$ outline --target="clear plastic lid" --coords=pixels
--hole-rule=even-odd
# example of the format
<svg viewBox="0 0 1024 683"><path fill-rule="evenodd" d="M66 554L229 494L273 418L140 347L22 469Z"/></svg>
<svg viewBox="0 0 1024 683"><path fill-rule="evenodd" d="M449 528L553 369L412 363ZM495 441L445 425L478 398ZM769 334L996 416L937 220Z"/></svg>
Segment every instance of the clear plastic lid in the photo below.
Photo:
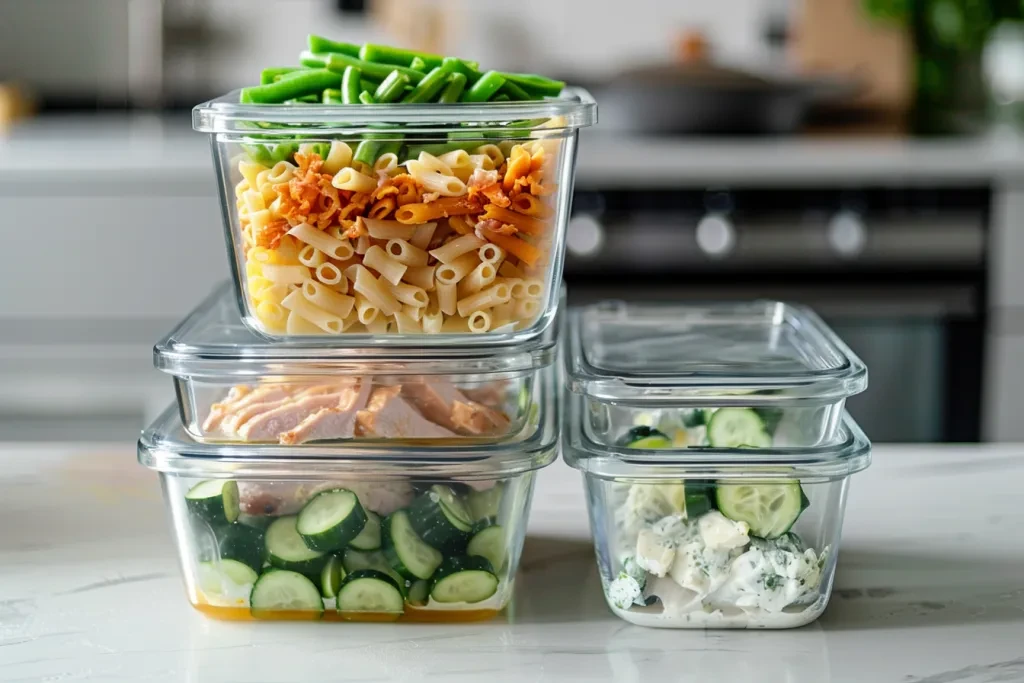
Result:
<svg viewBox="0 0 1024 683"><path fill-rule="evenodd" d="M583 401L578 397L569 397L562 439L562 453L567 464L588 474L602 478L668 479L689 478L766 480L778 479L827 480L842 478L865 469L871 462L871 443L849 413L844 413L841 425L832 442L812 447L774 447L750 449L690 447L647 449L632 447L618 447L596 443L583 434L581 413Z"/></svg>
<svg viewBox="0 0 1024 683"><path fill-rule="evenodd" d="M469 125L482 132L500 131L523 121L548 120L542 127L552 135L592 125L597 122L597 104L584 88L566 87L559 97L533 101L441 104L412 104L402 103L366 105L362 104L336 105L312 104L240 104L238 90L193 108L193 129L200 132L220 134L243 134L256 132L262 135L293 134L299 129L313 129L322 134L359 134L379 131L382 126L391 127L405 131L428 132L448 131L454 125Z"/></svg>
<svg viewBox="0 0 1024 683"><path fill-rule="evenodd" d="M225 283L217 289L154 347L154 363L157 369L182 377L223 379L297 375L482 375L530 372L550 365L555 359L559 324L556 320L532 338L514 343L453 343L443 346L420 347L368 346L345 346L337 337L302 337L284 342L271 341L249 330L242 321L230 285Z"/></svg>
<svg viewBox="0 0 1024 683"><path fill-rule="evenodd" d="M230 477L281 479L314 479L339 475L370 478L404 477L408 478L455 477L465 480L497 479L539 469L551 463L557 455L561 416L560 402L556 400L555 372L542 373L542 403L551 408L537 412L538 424L530 424L519 436L499 442L460 444L453 442L431 446L429 442L407 443L400 441L312 445L300 449L274 444L201 443L192 439L182 427L177 406L172 403L143 434L138 443L138 460L144 466L166 473L207 478Z"/></svg>
<svg viewBox="0 0 1024 683"><path fill-rule="evenodd" d="M619 301L610 301L570 310L567 356L568 388L598 401L633 403L670 403L682 405L754 405L806 401L837 401L865 390L868 370L860 360L810 309L774 301L696 305L631 304Z"/></svg>

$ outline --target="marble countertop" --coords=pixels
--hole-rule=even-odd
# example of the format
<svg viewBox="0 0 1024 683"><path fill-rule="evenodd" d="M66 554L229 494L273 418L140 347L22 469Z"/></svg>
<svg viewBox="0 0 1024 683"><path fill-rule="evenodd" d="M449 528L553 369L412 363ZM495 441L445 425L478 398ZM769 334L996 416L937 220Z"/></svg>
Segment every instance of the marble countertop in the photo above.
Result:
<svg viewBox="0 0 1024 683"><path fill-rule="evenodd" d="M915 138L876 135L721 138L693 137L635 137L598 128L584 131L577 159L578 187L675 187L720 182L732 185L755 184L833 185L837 182L926 182L939 185L1001 181L1024 181L1024 138L1012 131L968 137ZM192 132L187 114L168 116L54 116L30 120L15 127L9 135L0 137L0 178L8 192L20 192L22 187L34 188L42 180L58 177L68 182L95 183L106 193L113 187L122 192L138 191L157 182L167 184L163 191L184 192L194 187L214 189L208 136Z"/></svg>
<svg viewBox="0 0 1024 683"><path fill-rule="evenodd" d="M540 474L513 607L494 621L471 625L264 623L219 623L194 612L186 602L155 475L136 465L132 447L84 448L8 445L0 448L0 497L5 509L0 531L0 681L337 681L657 681L785 681L789 683L979 683L1024 680L1024 451L1024 446L876 447L874 466L854 479L850 493L835 590L827 612L818 622L798 630L768 632L648 630L616 619L604 605L589 537L580 477L560 462Z"/></svg>

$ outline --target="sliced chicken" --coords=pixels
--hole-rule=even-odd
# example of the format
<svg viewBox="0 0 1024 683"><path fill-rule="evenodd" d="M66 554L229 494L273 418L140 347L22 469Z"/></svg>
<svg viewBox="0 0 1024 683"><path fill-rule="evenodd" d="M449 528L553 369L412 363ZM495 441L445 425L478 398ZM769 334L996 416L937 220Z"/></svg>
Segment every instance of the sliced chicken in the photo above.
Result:
<svg viewBox="0 0 1024 683"><path fill-rule="evenodd" d="M349 394L355 390L350 388L341 392L310 396L289 402L255 416L237 428L238 436L247 441L260 441L277 440L280 434L292 430L311 414L325 408L339 406L342 401L348 402L352 399Z"/></svg>
<svg viewBox="0 0 1024 683"><path fill-rule="evenodd" d="M510 425L509 419L502 413L477 403L470 401L465 402L457 401L453 404L452 413L452 419L458 431L476 436L487 435L495 435L507 433Z"/></svg>
<svg viewBox="0 0 1024 683"><path fill-rule="evenodd" d="M267 413L297 400L310 396L320 396L340 391L341 387L333 385L314 385L289 394L280 399L251 404L240 408L224 419L221 426L222 431L227 434L236 434L240 427L258 415Z"/></svg>
<svg viewBox="0 0 1024 683"><path fill-rule="evenodd" d="M233 386L226 397L222 400L211 405L209 414L203 424L204 431L209 432L217 430L224 418L228 416L242 401L253 392L251 387L245 385Z"/></svg>
<svg viewBox="0 0 1024 683"><path fill-rule="evenodd" d="M366 378L358 388L352 387L346 392L349 398L339 400L338 405L322 409L308 416L295 429L280 434L280 443L288 445L303 443L308 441L351 438L354 434L356 417L356 413L366 407L372 387L372 381Z"/></svg>
<svg viewBox="0 0 1024 683"><path fill-rule="evenodd" d="M427 419L454 432L457 428L452 416L453 405L457 402L468 402L469 400L460 390L447 380L438 378L431 378L421 382L413 382L402 385L402 397L410 401L420 412Z"/></svg>
<svg viewBox="0 0 1024 683"><path fill-rule="evenodd" d="M494 409L501 410L504 406L509 382L506 380L497 380L474 387L461 389L462 393L471 400Z"/></svg>
<svg viewBox="0 0 1024 683"><path fill-rule="evenodd" d="M372 392L366 409L357 413L357 422L366 435L387 438L441 438L455 436L453 432L424 418L421 414L400 396L402 390L402 386L379 387Z"/></svg>

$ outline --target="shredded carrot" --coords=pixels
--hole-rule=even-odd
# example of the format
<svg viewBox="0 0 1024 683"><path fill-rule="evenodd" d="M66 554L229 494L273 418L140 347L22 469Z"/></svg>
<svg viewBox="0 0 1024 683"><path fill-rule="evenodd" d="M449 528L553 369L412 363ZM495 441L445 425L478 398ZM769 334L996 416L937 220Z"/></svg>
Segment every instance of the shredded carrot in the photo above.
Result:
<svg viewBox="0 0 1024 683"><path fill-rule="evenodd" d="M258 246L270 249L277 249L280 245L282 239L290 227L289 223L283 219L274 219L267 224L255 237L256 244Z"/></svg>

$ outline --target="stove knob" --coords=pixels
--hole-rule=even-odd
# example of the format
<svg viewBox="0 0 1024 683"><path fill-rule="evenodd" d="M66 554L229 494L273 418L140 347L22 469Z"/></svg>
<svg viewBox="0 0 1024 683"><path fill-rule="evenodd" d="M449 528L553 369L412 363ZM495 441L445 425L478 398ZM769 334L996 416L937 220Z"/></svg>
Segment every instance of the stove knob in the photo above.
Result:
<svg viewBox="0 0 1024 683"><path fill-rule="evenodd" d="M710 214L704 216L697 225L695 237L698 247L707 255L714 258L722 258L726 256L734 249L736 242L735 228L726 216L718 214Z"/></svg>
<svg viewBox="0 0 1024 683"><path fill-rule="evenodd" d="M604 242L604 227L594 216L587 214L577 214L572 217L568 223L566 237L566 247L569 253L580 258L587 258L595 256L600 250Z"/></svg>
<svg viewBox="0 0 1024 683"><path fill-rule="evenodd" d="M829 243L837 254L843 258L854 258L861 254L865 247L867 238L867 231L861 216L853 211L839 211L830 220L827 228Z"/></svg>

